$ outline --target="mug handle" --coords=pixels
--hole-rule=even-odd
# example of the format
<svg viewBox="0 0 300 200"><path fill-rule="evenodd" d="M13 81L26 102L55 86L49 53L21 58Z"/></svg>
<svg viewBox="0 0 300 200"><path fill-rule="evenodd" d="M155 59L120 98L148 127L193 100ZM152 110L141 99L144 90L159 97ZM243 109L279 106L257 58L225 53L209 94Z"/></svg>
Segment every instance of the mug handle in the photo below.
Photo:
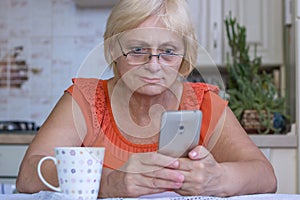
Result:
<svg viewBox="0 0 300 200"><path fill-rule="evenodd" d="M57 164L57 159L55 157L49 156L45 156L47 157L43 157L39 162L37 168L38 175L41 181L48 187L53 190L57 192L61 192L61 188L60 187L56 187L48 183L44 178L41 172L41 168L42 164L45 160L52 160L56 166Z"/></svg>

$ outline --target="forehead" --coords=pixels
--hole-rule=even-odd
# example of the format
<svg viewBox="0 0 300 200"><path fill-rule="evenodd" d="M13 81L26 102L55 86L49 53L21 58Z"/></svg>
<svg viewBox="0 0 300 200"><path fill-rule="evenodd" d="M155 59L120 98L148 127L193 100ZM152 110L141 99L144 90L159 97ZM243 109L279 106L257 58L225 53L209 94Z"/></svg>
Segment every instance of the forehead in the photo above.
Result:
<svg viewBox="0 0 300 200"><path fill-rule="evenodd" d="M183 40L183 36L182 36L176 32L173 31L165 28L155 27L145 27L141 28L138 28L127 31L123 33L118 38L124 42L129 41L127 42L134 41L142 41L145 43L153 45L158 45L162 44L169 43L180 45L182 46L184 44Z"/></svg>
<svg viewBox="0 0 300 200"><path fill-rule="evenodd" d="M136 29L129 30L124 33L126 40L138 40L146 42L154 45L158 43L164 43L170 41L175 41L179 42L182 41L182 37L180 37L180 35L173 31L167 28L163 22L162 19L158 13L157 15L153 15L149 17L144 21L140 24L138 25Z"/></svg>
<svg viewBox="0 0 300 200"><path fill-rule="evenodd" d="M137 28L148 28L153 27L162 28L166 28L165 24L162 21L161 17L158 15L153 15L149 17L146 20L139 24Z"/></svg>

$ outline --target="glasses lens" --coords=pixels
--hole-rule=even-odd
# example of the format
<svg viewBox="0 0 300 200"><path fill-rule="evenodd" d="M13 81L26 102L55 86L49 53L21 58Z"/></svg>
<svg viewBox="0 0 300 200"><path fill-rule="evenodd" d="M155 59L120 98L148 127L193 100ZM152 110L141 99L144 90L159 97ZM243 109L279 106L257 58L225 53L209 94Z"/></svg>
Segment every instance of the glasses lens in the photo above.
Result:
<svg viewBox="0 0 300 200"><path fill-rule="evenodd" d="M134 65L138 65L147 63L148 62L151 55L150 53L129 53L127 56L127 60L128 64ZM181 62L182 60L182 56L180 55L161 54L160 54L159 59L159 63L169 66L177 64Z"/></svg>
<svg viewBox="0 0 300 200"><path fill-rule="evenodd" d="M182 59L182 56L178 55L162 54L160 56L160 60L159 60L161 64L170 65L172 65L180 63Z"/></svg>
<svg viewBox="0 0 300 200"><path fill-rule="evenodd" d="M140 64L144 64L148 62L149 60L149 56L151 55L146 53L144 54L139 54L133 53L129 53L127 56L127 60L128 64L136 65Z"/></svg>

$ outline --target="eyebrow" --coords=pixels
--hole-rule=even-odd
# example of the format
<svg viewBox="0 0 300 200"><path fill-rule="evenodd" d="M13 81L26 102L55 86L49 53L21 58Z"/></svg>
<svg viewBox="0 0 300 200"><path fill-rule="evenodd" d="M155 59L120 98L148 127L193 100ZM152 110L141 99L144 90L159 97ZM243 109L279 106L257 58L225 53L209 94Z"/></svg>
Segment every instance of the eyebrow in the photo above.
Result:
<svg viewBox="0 0 300 200"><path fill-rule="evenodd" d="M151 45L143 40L138 40L135 39L131 40L123 40L124 44L129 45L136 44L148 46L152 46ZM122 43L122 40L121 41Z"/></svg>
<svg viewBox="0 0 300 200"><path fill-rule="evenodd" d="M133 45L137 44L139 45L143 45L147 47L152 47L153 45L143 40L135 39L128 39L130 40L125 40L123 44L128 45ZM181 43L180 45L178 42L170 40L171 41L162 42L164 43L159 44L157 48L165 46L170 46L176 49L181 49L178 47L181 47ZM182 45L182 48L184 48L184 45Z"/></svg>
<svg viewBox="0 0 300 200"><path fill-rule="evenodd" d="M185 48L183 47L185 46L178 43L175 43L171 41L170 42L166 42L159 45L160 46L170 46L174 48L175 49Z"/></svg>

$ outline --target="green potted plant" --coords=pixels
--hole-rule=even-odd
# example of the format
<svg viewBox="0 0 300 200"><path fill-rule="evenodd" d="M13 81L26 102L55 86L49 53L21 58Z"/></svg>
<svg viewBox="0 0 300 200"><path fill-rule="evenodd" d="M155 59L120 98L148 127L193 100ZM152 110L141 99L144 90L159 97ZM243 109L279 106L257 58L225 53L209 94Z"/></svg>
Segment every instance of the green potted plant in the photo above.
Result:
<svg viewBox="0 0 300 200"><path fill-rule="evenodd" d="M254 56L251 60L249 53L249 46L246 41L246 28L238 24L235 18L232 18L231 13L225 21L227 38L231 51L230 55L227 53L227 62L226 67L228 74L228 83L229 105L240 122L248 133L257 132L255 133L265 134L273 132L278 133L284 131L287 117L285 113L285 99L281 97L274 83L271 75L260 69L262 64L261 57L256 56L256 47L254 50Z"/></svg>

